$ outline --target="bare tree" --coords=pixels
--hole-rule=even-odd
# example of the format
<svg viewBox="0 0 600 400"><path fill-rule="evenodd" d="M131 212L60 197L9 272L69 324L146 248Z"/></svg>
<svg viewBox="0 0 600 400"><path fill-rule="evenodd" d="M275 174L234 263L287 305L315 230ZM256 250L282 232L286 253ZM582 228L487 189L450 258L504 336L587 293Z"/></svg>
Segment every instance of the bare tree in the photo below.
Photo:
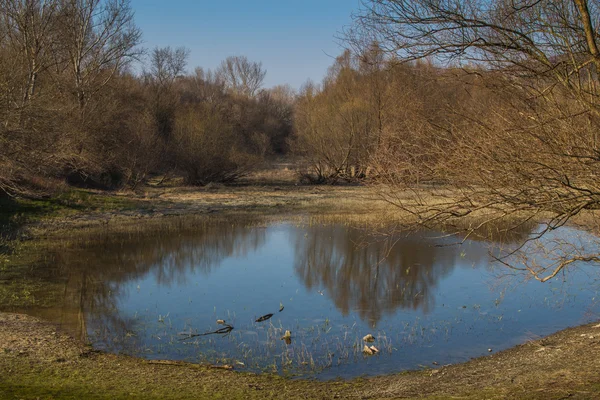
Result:
<svg viewBox="0 0 600 400"><path fill-rule="evenodd" d="M266 73L260 63L250 62L244 57L230 57L219 72L197 70L195 76L187 76L185 70L188 51L182 48L156 48L151 53L147 71L140 77L132 75L126 67L143 53L139 47L141 33L134 23L130 0L0 0L0 195L50 195L67 184L108 189L143 182L150 173L173 171L185 174L188 182L198 184L214 181L231 181L243 175L264 156L274 151L285 151L285 142L291 131L291 101L282 90L271 93L259 91Z"/></svg>
<svg viewBox="0 0 600 400"><path fill-rule="evenodd" d="M203 185L213 182L231 182L245 175L256 162L256 157L245 149L243 137L236 133L226 116L221 113L216 113L211 105L205 104L198 104L188 108L181 107L178 111L173 133L174 137L174 151L178 166L184 175L187 183L194 185Z"/></svg>
<svg viewBox="0 0 600 400"><path fill-rule="evenodd" d="M50 0L0 0L0 121L0 192L35 195L45 190L26 190L20 183L27 177L42 173L50 174L56 170L52 152L56 151L54 129L58 124L53 122L60 119L61 114L60 107L56 107L49 113L47 108L52 96L49 89L52 85L49 78L43 85L40 77L48 72L49 68L54 65L53 56L56 45L55 32L58 1Z"/></svg>
<svg viewBox="0 0 600 400"><path fill-rule="evenodd" d="M224 97L226 96L226 92L225 85L219 77L217 73L209 69L205 70L198 66L191 77L190 83L192 87L191 93L187 93L193 97L194 97L195 101L202 101L212 105L217 108L223 104Z"/></svg>
<svg viewBox="0 0 600 400"><path fill-rule="evenodd" d="M298 100L296 107L296 148L303 154L308 163L309 173L304 177L311 181L335 183L340 180L354 181L363 179L368 175L371 158L379 146L382 128L385 91L390 91L391 86L384 87L385 72L379 70L378 67L368 68L357 57L346 51L336 59L335 63L331 66L320 90L312 85L306 86Z"/></svg>
<svg viewBox="0 0 600 400"><path fill-rule="evenodd" d="M152 107L157 126L159 136L168 142L172 133L176 109L179 102L179 97L175 87L176 79L182 76L185 71L189 51L183 47L175 49L168 47L160 48L156 47L151 54L149 71L145 73L146 80L150 87L152 100Z"/></svg>
<svg viewBox="0 0 600 400"><path fill-rule="evenodd" d="M61 41L64 47L64 53L69 65L68 69L80 109L84 109L90 97L105 86L121 68L140 54L139 44L141 39L141 32L135 25L133 19L134 14L130 6L130 0L62 0L60 12L61 32Z"/></svg>
<svg viewBox="0 0 600 400"><path fill-rule="evenodd" d="M260 108L265 115L263 125L265 132L269 138L271 149L276 153L282 154L287 152L289 147L288 141L292 135L294 120L294 105L296 98L296 94L293 88L288 85L279 85L270 89L261 91L258 98Z"/></svg>
<svg viewBox="0 0 600 400"><path fill-rule="evenodd" d="M235 93L252 97L255 96L263 84L266 72L262 67L262 63L249 61L245 56L231 56L222 62L217 70L217 74L227 87Z"/></svg>
<svg viewBox="0 0 600 400"><path fill-rule="evenodd" d="M5 27L4 31L9 43L16 48L15 56L23 58L26 76L22 91L20 109L23 110L35 94L39 75L52 64L51 53L55 44L54 30L56 22L55 18L58 7L58 0L3 0L0 4L0 9L3 15L3 20Z"/></svg>
<svg viewBox="0 0 600 400"><path fill-rule="evenodd" d="M380 172L393 191L384 191L389 200L411 214L417 224L454 226L472 234L502 218L512 218L515 227L534 219L546 220L537 235L524 243L522 248L543 248L548 261L541 262L533 257L516 261L513 251L501 260L513 268L529 272L537 279L546 281L577 261L599 262L600 258L596 252L567 245L546 247L547 233L572 221L574 217L600 208L600 186L596 177L600 162L597 133L600 126L598 26L600 11L598 3L582 0L564 1L512 0L489 1L481 0L367 0L355 18L355 25L346 32L349 43L359 49L376 39L382 49L404 61L435 57L437 63L449 66L445 76L454 75L470 96L464 104L454 103L444 121L427 121L429 148L421 147L424 163L411 168L428 169L430 183L445 183L440 189L418 187L402 179L401 172L394 169L394 159L414 141L396 136L394 148Z"/></svg>
<svg viewBox="0 0 600 400"><path fill-rule="evenodd" d="M185 71L189 54L189 50L182 47L174 49L170 47L159 48L157 46L152 52L150 62L150 69L149 74L151 78L156 81L159 86L165 87L173 84L176 78L182 75Z"/></svg>

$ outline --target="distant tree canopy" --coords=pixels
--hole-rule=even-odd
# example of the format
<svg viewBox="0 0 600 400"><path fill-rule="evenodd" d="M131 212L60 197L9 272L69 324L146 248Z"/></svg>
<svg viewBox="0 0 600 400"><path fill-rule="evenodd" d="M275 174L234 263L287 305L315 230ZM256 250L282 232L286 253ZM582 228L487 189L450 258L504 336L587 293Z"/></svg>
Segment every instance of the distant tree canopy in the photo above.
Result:
<svg viewBox="0 0 600 400"><path fill-rule="evenodd" d="M188 51L183 48L154 48L145 59L144 71L139 77L131 73L129 67L133 61L142 60L141 33L133 22L133 11L128 0L0 0L0 194L37 196L48 193L64 183L106 188L128 185L134 187L152 174L179 173L191 184L205 184L212 181L230 181L241 176L266 156L287 151L287 140L292 131L292 97L287 97L283 89L261 90L266 72L260 64L243 57L229 57L216 72L198 70L190 75L186 73Z"/></svg>
<svg viewBox="0 0 600 400"><path fill-rule="evenodd" d="M249 61L245 56L230 56L223 61L216 72L217 76L223 81L226 87L236 94L252 97L256 95L263 84L267 71L262 69L262 63Z"/></svg>
<svg viewBox="0 0 600 400"><path fill-rule="evenodd" d="M442 155L434 155L429 149L451 136L450 132L437 130L435 126L448 121L450 116L445 106L465 101L460 81L452 77L451 72L421 61L410 64L398 64L397 59L386 57L377 44L372 44L365 53L354 55L348 51L338 57L320 86L310 83L303 87L296 103L296 133L295 148L305 158L305 178L311 181L335 183L341 181L379 181L385 176L390 174L410 184L432 179L426 165ZM456 117L452 123L460 123ZM448 79L439 80L443 76Z"/></svg>

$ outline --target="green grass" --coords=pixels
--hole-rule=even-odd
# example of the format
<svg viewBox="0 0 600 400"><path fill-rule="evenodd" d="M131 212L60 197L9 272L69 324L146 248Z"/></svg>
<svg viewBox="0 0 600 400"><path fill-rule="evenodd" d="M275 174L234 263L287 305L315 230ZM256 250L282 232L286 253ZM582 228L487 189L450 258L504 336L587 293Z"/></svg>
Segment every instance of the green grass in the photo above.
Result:
<svg viewBox="0 0 600 400"><path fill-rule="evenodd" d="M32 366L24 357L12 358L11 373L6 374L0 362L0 372L4 373L0 380L0 398L5 399L177 399L250 399L277 398L295 399L316 398L333 398L335 393L346 392L363 385L359 383L343 383L339 382L327 384L311 381L294 381L268 374L260 375L212 370L193 365L175 366L152 366L142 361L112 356L102 356L62 363L48 362L43 365Z"/></svg>
<svg viewBox="0 0 600 400"><path fill-rule="evenodd" d="M17 221L38 219L83 211L103 211L132 210L146 207L144 202L110 193L102 193L81 189L71 189L53 197L38 199L12 198L4 197L0 198L0 226L9 225L13 222Z"/></svg>
<svg viewBox="0 0 600 400"><path fill-rule="evenodd" d="M19 216L37 217L52 216L62 213L68 213L74 211L98 211L129 210L143 207L143 203L130 198L107 193L101 193L80 189L71 189L53 197L41 199L6 199L0 200L0 222Z"/></svg>
<svg viewBox="0 0 600 400"><path fill-rule="evenodd" d="M79 189L71 189L53 197L40 199L12 198L0 195L0 268L5 260L2 255L13 253L15 248L22 237L23 233L21 228L28 224L81 214L87 215L102 212L138 210L148 208L148 204L142 201L108 193L102 193Z"/></svg>
<svg viewBox="0 0 600 400"><path fill-rule="evenodd" d="M267 374L260 375L212 370L193 365L153 367L139 360L118 358L114 356L100 356L98 360L78 361L63 363L51 362L33 367L24 359L16 359L9 374L0 377L0 398L5 399L207 399L263 399L267 398L292 400L297 399L364 398L376 399L393 397L395 392L389 393L386 386L378 387L379 380L359 379L348 381L323 382L287 379ZM410 395L401 398L434 400L451 399L535 399L544 400L569 398L578 399L594 398L600 388L599 384L588 384L568 386L559 384L552 387L502 385L484 388L463 386L441 389L436 394ZM405 378L415 377L419 372L404 373ZM435 380L429 384L436 386Z"/></svg>

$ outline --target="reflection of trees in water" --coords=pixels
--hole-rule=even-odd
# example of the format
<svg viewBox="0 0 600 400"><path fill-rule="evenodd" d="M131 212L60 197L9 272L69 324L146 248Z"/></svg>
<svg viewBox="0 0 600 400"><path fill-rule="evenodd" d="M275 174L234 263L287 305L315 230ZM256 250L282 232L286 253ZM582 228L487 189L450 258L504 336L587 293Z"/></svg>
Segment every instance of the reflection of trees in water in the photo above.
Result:
<svg viewBox="0 0 600 400"><path fill-rule="evenodd" d="M57 276L53 277L64 282L64 295L60 322L66 325L80 337L85 338L86 330L86 320L103 320L114 331L125 332L130 329L132 321L122 320L115 312L119 298L123 297L123 285L132 280L137 280L149 273L155 274L158 282L163 285L171 285L175 283L184 283L186 275L189 271L198 271L207 275L226 258L233 256L245 256L248 252L256 250L265 244L266 233L264 228L249 228L243 225L220 222L211 222L193 230L183 230L168 234L156 232L150 236L136 235L126 237L118 235L113 237L110 232L106 232L104 237L90 245L83 248L54 250L48 261L54 265Z"/></svg>
<svg viewBox="0 0 600 400"><path fill-rule="evenodd" d="M264 229L257 228L249 229L243 226L220 223L205 226L202 230L186 233L179 233L168 236L160 235L149 238L142 241L127 243L116 249L118 260L108 260L114 265L120 265L124 267L115 269L119 275L124 271L130 271L124 279L137 279L140 275L150 270L155 274L159 284L164 285L181 284L185 283L186 273L190 271L203 273L207 275L226 258L233 256L244 257L248 252L256 250L265 244L266 233ZM107 277L112 280L124 280L120 277Z"/></svg>
<svg viewBox="0 0 600 400"><path fill-rule="evenodd" d="M168 285L175 283L183 283L187 272L192 271L208 274L227 257L236 256L244 257L248 252L253 251L264 245L266 238L265 230L260 228L249 228L245 226L222 222L207 223L198 229L175 232L166 234L158 232L150 236L135 237L124 240L106 240L101 244L84 249L64 253L65 261L68 270L76 269L80 261L85 261L85 269L91 270L94 276L105 281L121 282L139 278L150 271L156 275L159 284Z"/></svg>
<svg viewBox="0 0 600 400"><path fill-rule="evenodd" d="M106 321L108 331L125 332L131 328L133 322L124 320L114 311L118 309L118 300L128 293L122 293L126 283L152 273L161 285L184 283L188 272L195 271L209 275L226 257L237 256L242 257L266 244L266 230L247 221L236 223L216 220L196 224L192 227L177 223L143 234L145 226L140 227L141 233L112 233L107 230L83 247L55 248L48 252L46 265L39 269L45 274L35 278L65 287L59 314L44 312L54 321L69 327L73 333L84 338L87 331L86 320ZM396 238L361 245L365 238L363 231L339 225L309 226L306 231L301 229L291 229L296 250L295 270L308 288L319 286L326 288L337 308L346 314L356 309L362 319L375 323L385 314L400 308L418 309L427 312L433 308L433 293L437 282L454 268L456 258L460 257L462 247L434 247L433 242L418 235L404 237L390 248ZM477 252L469 250L468 258L472 262L474 256L487 257L484 244L473 245Z"/></svg>
<svg viewBox="0 0 600 400"><path fill-rule="evenodd" d="M295 270L308 289L323 286L338 308L344 315L356 309L361 319L375 325L385 313L391 313L399 307L428 312L434 307L434 289L441 278L447 275L454 269L457 259L461 257L461 248L456 246L436 247L434 241L417 234L392 237L377 240L366 238L366 233L360 230L336 225L328 226L311 226L303 230L294 231L296 255ZM484 246L475 244L469 253L469 260L473 261L475 257L480 259L487 254Z"/></svg>

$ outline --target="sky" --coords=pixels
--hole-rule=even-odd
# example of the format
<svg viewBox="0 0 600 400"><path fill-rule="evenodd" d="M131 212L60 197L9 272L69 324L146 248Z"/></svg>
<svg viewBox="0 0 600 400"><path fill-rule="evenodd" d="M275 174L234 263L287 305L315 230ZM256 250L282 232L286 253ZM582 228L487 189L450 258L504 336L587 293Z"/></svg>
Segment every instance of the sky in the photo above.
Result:
<svg viewBox="0 0 600 400"><path fill-rule="evenodd" d="M265 87L269 88L280 84L289 84L296 90L309 79L320 83L334 58L343 51L336 36L351 23L351 14L359 8L360 0L139 0L130 0L136 23L143 33L143 46L149 49L166 46L187 48L190 52L188 70L200 67L214 69L228 56L245 56L252 61L260 61L266 70Z"/></svg>

